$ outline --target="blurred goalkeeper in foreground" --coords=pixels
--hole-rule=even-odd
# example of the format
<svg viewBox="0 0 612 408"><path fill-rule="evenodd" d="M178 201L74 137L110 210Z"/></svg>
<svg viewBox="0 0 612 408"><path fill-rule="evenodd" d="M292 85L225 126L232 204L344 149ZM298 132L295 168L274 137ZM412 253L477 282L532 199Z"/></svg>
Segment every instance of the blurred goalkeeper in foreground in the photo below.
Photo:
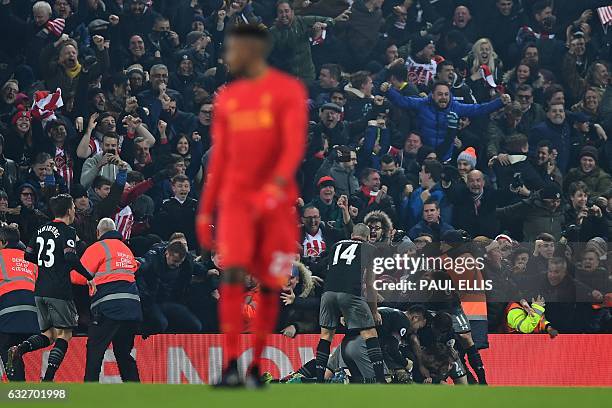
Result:
<svg viewBox="0 0 612 408"><path fill-rule="evenodd" d="M204 193L197 220L197 227L200 244L209 249L213 247L212 232L213 216L216 228L215 247L226 265L220 289L219 316L221 330L225 334L224 357L228 363L225 367L220 385L229 386L260 385L260 361L267 334L273 330L277 321L279 292L290 275L298 234L298 222L294 207L298 194L295 175L304 155L307 122L306 91L298 80L267 66L266 59L270 49L270 41L266 30L252 25L241 25L234 28L227 37L225 60L235 80L218 94L214 108L212 127L213 149ZM242 312L245 291L244 282L248 273L260 282L261 295L253 327L255 333L254 360L244 380L239 374L237 364L239 335L243 329ZM249 146L247 154L243 146Z"/></svg>

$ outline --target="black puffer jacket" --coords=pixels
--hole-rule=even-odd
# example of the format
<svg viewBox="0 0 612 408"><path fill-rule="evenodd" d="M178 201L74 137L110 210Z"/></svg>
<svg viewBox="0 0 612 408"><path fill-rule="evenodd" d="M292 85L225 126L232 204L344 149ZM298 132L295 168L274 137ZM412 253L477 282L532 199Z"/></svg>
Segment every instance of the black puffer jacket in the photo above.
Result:
<svg viewBox="0 0 612 408"><path fill-rule="evenodd" d="M186 293L192 278L193 270L193 263L186 259L179 268L173 270L168 268L165 256L166 245L162 245L150 250L145 254L144 261L141 265L136 274L136 278L140 294L143 307L146 311L147 307L154 303L172 302L183 303L187 300Z"/></svg>

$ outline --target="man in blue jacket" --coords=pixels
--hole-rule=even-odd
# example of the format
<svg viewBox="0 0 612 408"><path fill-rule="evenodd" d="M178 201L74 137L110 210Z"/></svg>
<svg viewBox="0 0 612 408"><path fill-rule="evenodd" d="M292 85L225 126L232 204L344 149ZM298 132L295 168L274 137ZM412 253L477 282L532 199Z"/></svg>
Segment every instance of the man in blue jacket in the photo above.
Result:
<svg viewBox="0 0 612 408"><path fill-rule="evenodd" d="M381 86L381 90L392 104L400 108L416 111L419 131L423 137L423 143L434 148L442 144L447 136L447 115L452 112L456 113L459 117L466 117L470 118L487 115L511 103L511 97L505 93L501 97L485 104L462 104L453 99L450 90L449 84L445 82L436 82L429 97L425 98L402 96L397 90L393 89L389 83L385 82ZM442 161L446 161L452 156L454 146L451 142L449 151L442 157Z"/></svg>

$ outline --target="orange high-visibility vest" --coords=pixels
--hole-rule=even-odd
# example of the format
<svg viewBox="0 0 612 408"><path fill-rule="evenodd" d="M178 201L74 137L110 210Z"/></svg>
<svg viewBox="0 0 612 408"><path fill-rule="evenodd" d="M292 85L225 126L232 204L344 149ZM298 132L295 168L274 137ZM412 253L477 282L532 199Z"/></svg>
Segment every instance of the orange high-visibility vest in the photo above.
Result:
<svg viewBox="0 0 612 408"><path fill-rule="evenodd" d="M38 274L38 267L24 259L24 252L18 249L2 249L0 252L0 296L13 291L20 290L26 290L34 292L35 288L35 284Z"/></svg>
<svg viewBox="0 0 612 408"><path fill-rule="evenodd" d="M106 239L96 242L89 246L81 258L81 262L86 269L94 276L94 282L99 285L115 281L120 281L135 282L135 273L139 266L131 251L124 242L118 239ZM71 281L76 284L86 284L86 279L75 271L71 271Z"/></svg>

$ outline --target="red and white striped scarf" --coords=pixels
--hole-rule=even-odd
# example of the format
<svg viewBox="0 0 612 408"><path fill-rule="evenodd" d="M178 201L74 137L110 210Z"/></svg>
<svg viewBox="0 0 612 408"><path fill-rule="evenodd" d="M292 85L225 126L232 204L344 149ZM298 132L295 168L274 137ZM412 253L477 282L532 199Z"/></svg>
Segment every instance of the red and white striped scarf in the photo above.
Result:
<svg viewBox="0 0 612 408"><path fill-rule="evenodd" d="M134 215L129 205L120 210L115 216L114 219L117 229L122 235L124 240L129 240L131 236L132 231L132 227L134 223Z"/></svg>
<svg viewBox="0 0 612 408"><path fill-rule="evenodd" d="M65 149L63 149L56 147L55 153L54 160L57 170L64 179L68 188L72 185L72 181L74 176L73 169L73 161L71 157L66 153Z"/></svg>
<svg viewBox="0 0 612 408"><path fill-rule="evenodd" d="M33 102L31 109L32 117L42 122L43 128L47 122L56 119L55 111L63 106L63 101L61 95L61 88L57 88L55 92L51 93L48 91L38 91L34 93Z"/></svg>
<svg viewBox="0 0 612 408"><path fill-rule="evenodd" d="M418 85L427 85L431 81L432 81L436 73L436 69L437 65L436 61L432 59L429 63L424 63L426 64L416 62L412 57L408 57L406 63L408 70L408 81L413 84Z"/></svg>

